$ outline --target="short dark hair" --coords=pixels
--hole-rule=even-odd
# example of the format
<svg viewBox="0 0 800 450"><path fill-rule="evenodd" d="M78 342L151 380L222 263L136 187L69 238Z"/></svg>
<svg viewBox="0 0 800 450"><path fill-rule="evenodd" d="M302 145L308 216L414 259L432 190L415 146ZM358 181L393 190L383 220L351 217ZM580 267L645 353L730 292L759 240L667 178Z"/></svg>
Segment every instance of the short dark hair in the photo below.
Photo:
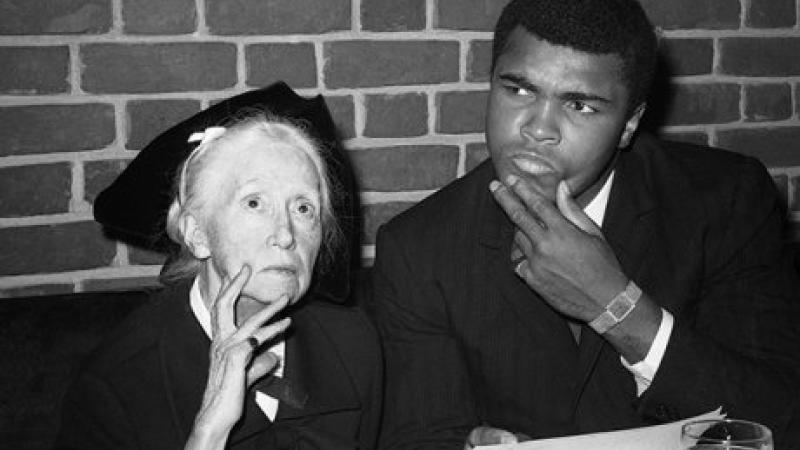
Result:
<svg viewBox="0 0 800 450"><path fill-rule="evenodd" d="M493 74L497 60L505 49L509 35L519 26L523 27L526 31L551 44L569 47L586 53L618 55L622 59L623 67L622 77L630 92L629 107L631 111L646 100L655 72L657 57L657 38L653 27L637 0L513 0L503 9L495 28L492 52L491 69Z"/></svg>

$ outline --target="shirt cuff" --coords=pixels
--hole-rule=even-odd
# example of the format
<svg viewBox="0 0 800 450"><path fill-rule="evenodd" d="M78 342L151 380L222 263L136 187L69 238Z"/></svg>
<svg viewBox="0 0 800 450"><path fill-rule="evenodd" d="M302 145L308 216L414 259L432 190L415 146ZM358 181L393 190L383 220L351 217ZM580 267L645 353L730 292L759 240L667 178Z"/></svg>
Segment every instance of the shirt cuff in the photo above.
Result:
<svg viewBox="0 0 800 450"><path fill-rule="evenodd" d="M656 335L646 356L643 360L631 365L621 356L620 361L625 368L633 374L637 389L637 396L641 396L644 391L649 387L659 367L665 353L674 324L674 317L667 311L662 308L662 317L660 325Z"/></svg>

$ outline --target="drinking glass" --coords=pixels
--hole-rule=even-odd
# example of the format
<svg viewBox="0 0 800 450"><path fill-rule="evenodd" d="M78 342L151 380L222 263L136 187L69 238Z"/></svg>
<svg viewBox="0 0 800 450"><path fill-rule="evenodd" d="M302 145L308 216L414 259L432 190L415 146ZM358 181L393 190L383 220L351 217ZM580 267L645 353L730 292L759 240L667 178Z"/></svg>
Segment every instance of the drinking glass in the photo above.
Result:
<svg viewBox="0 0 800 450"><path fill-rule="evenodd" d="M689 450L750 450L754 449L761 450L774 450L772 434L768 427L751 421L732 419L713 419L711 420L701 420L689 422L683 425L681 435L681 448Z"/></svg>

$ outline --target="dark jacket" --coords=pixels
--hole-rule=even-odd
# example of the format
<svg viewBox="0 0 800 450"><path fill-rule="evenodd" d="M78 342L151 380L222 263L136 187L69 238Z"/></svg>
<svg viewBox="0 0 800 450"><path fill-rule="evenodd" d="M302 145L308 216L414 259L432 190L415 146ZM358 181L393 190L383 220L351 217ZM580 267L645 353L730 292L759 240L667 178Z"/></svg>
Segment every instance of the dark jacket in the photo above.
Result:
<svg viewBox="0 0 800 450"><path fill-rule="evenodd" d="M379 232L373 274L375 315L384 344L388 406L381 441L384 448L461 448L469 429L482 423L538 438L625 428L676 420L722 407L729 416L762 422L772 428L781 449L800 448L800 378L800 288L781 239L784 216L772 179L755 159L708 148L662 142L643 134L619 159L602 229L626 274L675 318L675 327L653 384L637 399L634 379L611 346L584 324L578 346L565 320L514 274L509 254L514 227L489 193L488 184L496 175L489 161L388 223Z"/></svg>
<svg viewBox="0 0 800 450"><path fill-rule="evenodd" d="M189 435L205 389L209 365L209 340L193 315L189 303L189 285L181 285L161 291L143 308L131 315L93 357L68 394L64 404L63 424L57 449L182 449ZM305 299L291 315L293 321L286 342L284 378L291 381L297 392L308 394L302 410L280 402L275 423L270 422L254 401L255 392L248 392L243 417L230 434L227 447L234 449L372 449L377 438L381 400L381 374L379 345L376 334L363 313L357 309Z"/></svg>

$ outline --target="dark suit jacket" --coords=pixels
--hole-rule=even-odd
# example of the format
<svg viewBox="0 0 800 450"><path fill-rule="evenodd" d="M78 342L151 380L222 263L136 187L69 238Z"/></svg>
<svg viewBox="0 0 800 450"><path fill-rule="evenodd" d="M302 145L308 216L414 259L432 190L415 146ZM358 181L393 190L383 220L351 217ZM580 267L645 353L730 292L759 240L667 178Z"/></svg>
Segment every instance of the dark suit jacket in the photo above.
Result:
<svg viewBox="0 0 800 450"><path fill-rule="evenodd" d="M95 355L68 394L64 404L64 416L58 449L182 449L189 435L205 389L209 363L208 353L210 341L194 317L188 302L189 285L182 285L163 290L146 306L129 317ZM284 378L291 381L294 387L308 396L303 408L298 409L281 402L275 422L271 423L254 402L254 392L248 392L243 416L229 436L228 447L234 449L371 449L377 438L381 400L381 362L377 335L362 312L343 306L310 301L306 297L291 315L293 321L286 342Z"/></svg>
<svg viewBox="0 0 800 450"><path fill-rule="evenodd" d="M713 149L664 143L644 134L619 159L602 230L628 276L677 319L669 344L653 383L641 398L637 398L633 376L621 365L618 353L584 324L578 346L565 320L514 275L509 255L514 228L489 193L488 185L495 175L489 161L391 221L379 231L373 276L375 317L384 342L388 407L381 439L384 448L460 448L470 428L484 423L538 438L624 428L675 420L722 407L730 416L763 422L772 428L783 448L800 445L798 414L800 350L800 292L794 271L783 254L781 235L784 218L772 180L757 160Z"/></svg>

